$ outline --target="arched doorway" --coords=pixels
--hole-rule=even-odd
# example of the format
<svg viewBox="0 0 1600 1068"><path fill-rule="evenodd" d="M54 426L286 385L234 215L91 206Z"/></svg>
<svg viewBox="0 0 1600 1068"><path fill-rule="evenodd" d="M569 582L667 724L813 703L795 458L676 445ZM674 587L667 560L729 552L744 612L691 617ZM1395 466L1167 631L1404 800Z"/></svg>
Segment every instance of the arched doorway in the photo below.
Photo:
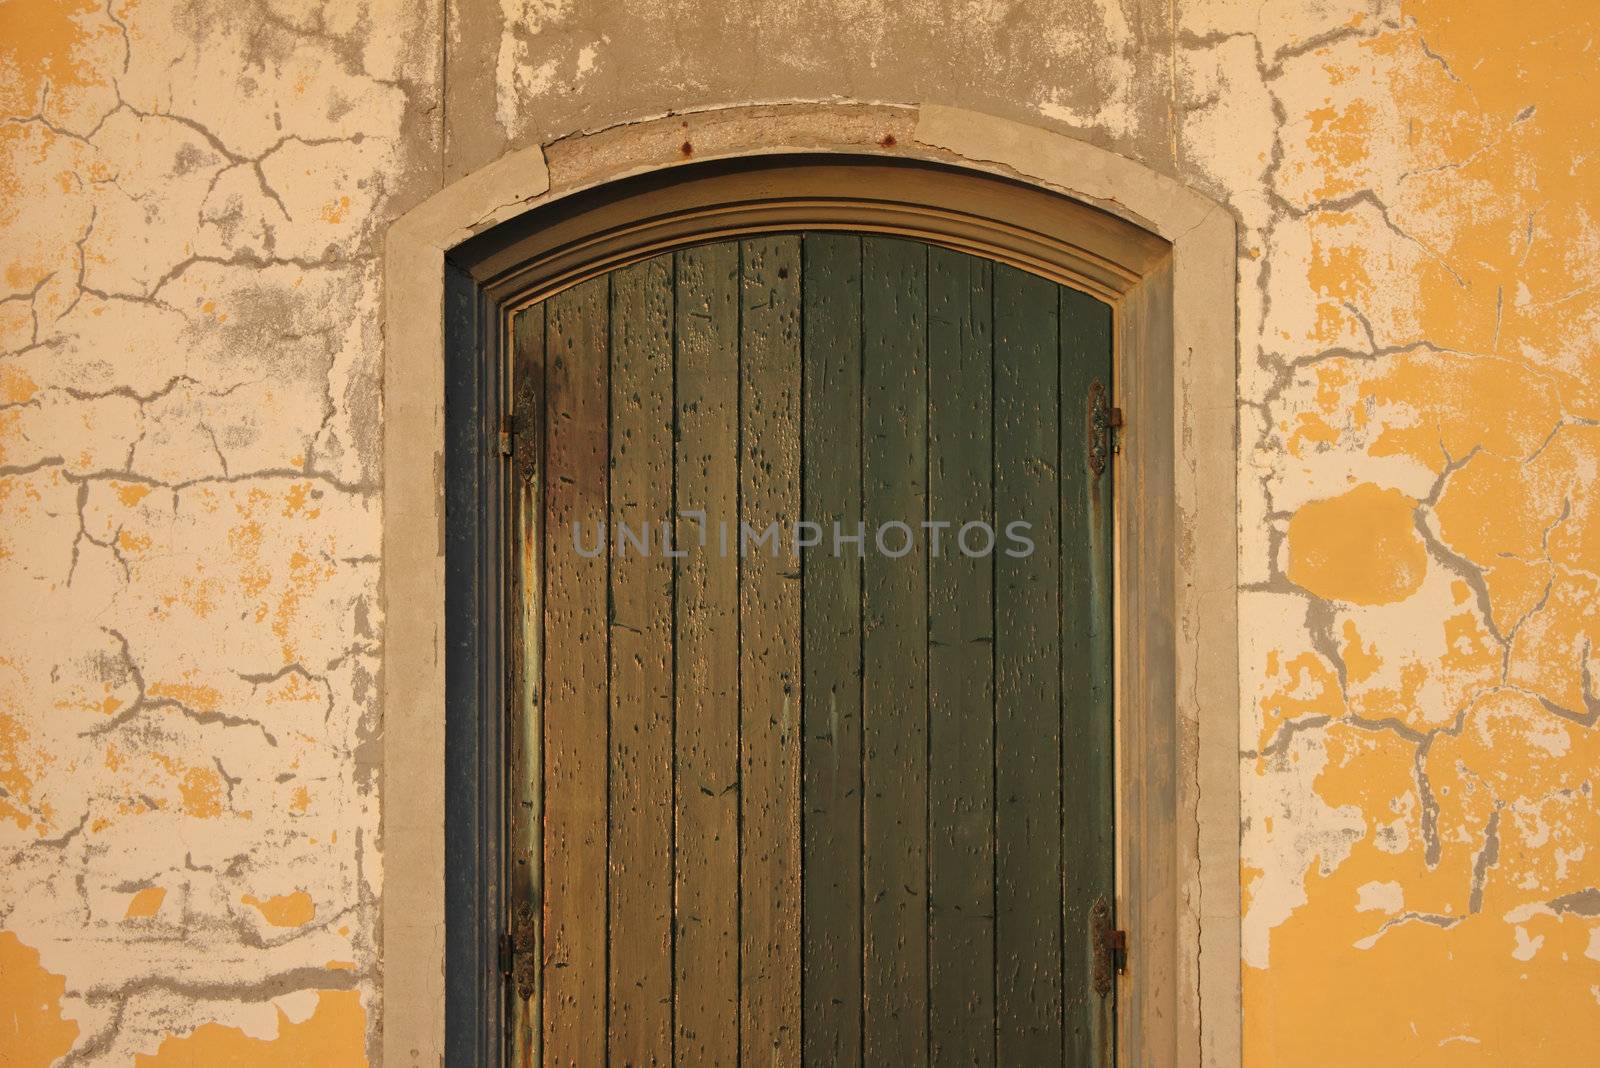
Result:
<svg viewBox="0 0 1600 1068"><path fill-rule="evenodd" d="M515 946L545 924L513 908L518 880L542 879L543 850L525 832L542 820L533 797L507 797L527 776L507 773L506 758L543 752L542 723L517 709L531 694L507 687L507 666L522 679L532 645L504 625L527 616L529 585L507 582L523 548L544 544L510 525L520 446L534 429L517 416L509 358L515 314L614 269L717 240L815 232L885 235L969 254L1106 300L1112 309L1113 396L1128 409L1131 428L1116 459L1117 777L1116 912L1136 964L1116 981L1118 1058L1147 1059L1198 1041L1194 978L1213 972L1224 1026L1237 971L1197 955L1194 831L1196 703L1226 690L1233 602L1182 595L1199 575L1226 586L1232 575L1206 563L1231 544L1231 491L1193 495L1228 452L1190 454L1175 468L1177 417L1200 442L1227 441L1229 377L1215 350L1227 306L1205 297L1229 284L1230 224L1193 194L1113 158L1075 142L1008 124L968 134L968 115L937 109L895 148L889 135L855 155L772 153L761 145L819 143L803 106L746 128L733 108L728 129L761 136L719 164L678 164L626 179L631 144L653 144L661 121L546 148L552 177L522 152L418 207L389 238L385 568L392 670L385 674L385 1049L405 1058L448 1047L452 1056L487 1062L503 1052L505 994L528 959ZM930 160L941 143L971 158L1006 160L1065 189L1123 189L1146 229L1036 186ZM1225 786L1201 804L1201 838L1225 853L1235 832ZM1208 751L1228 752L1230 699L1199 726L1202 780ZM427 354L441 352L433 320L444 309L443 380ZM445 446L430 484L425 465L442 426ZM1174 503L1184 511L1186 549L1174 548ZM444 287L430 295L426 271L442 257ZM1206 620L1212 655L1198 660L1192 647ZM513 219L463 243L467 229L509 215ZM1238 881L1221 853L1208 879ZM1208 925L1206 944L1226 942L1229 923ZM443 961L446 985L432 987L428 961ZM530 815L506 834L506 807ZM1207 893L1226 918L1228 898ZM432 717L445 705L448 728Z"/></svg>
<svg viewBox="0 0 1600 1068"><path fill-rule="evenodd" d="M509 576L520 749L507 777L509 879L503 909L513 918L512 1044L544 1063L1110 1063L1114 1031L1114 912L1112 643L1113 329L1105 261L1070 262L1023 226L994 242L973 209L1011 192L1004 183L924 166L872 167L893 198L849 160L787 160L780 166L706 166L699 178L609 190L605 210L627 214L607 227L589 211L579 240L528 255L551 231L505 244L523 258L498 285L520 287L505 333L513 567ZM913 202L899 186L939 188Z"/></svg>

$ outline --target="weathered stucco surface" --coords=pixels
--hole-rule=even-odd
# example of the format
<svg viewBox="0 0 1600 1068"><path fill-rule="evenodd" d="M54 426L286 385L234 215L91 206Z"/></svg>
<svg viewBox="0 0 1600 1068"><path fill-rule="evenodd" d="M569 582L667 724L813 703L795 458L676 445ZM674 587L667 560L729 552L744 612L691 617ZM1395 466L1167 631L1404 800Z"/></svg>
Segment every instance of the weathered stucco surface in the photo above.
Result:
<svg viewBox="0 0 1600 1068"><path fill-rule="evenodd" d="M1207 79L1224 94L1184 142L1214 134L1214 157L1233 131L1261 130L1255 156L1206 163L1254 230L1242 252L1260 283L1242 287L1243 649L1245 792L1243 956L1246 1056L1252 1063L1576 1063L1591 1057L1600 1033L1600 525L1600 115L1590 83L1600 65L1593 8L1565 3L1467 4L1433 1L1351 21L1343 33L1259 64L1259 38L1210 37Z"/></svg>
<svg viewBox="0 0 1600 1068"><path fill-rule="evenodd" d="M431 123L438 18L408 3L339 4L14 0L0 5L0 556L0 927L0 1062L142 1064L360 1062L377 1018L377 698L382 620L379 605L380 247L386 217L437 163Z"/></svg>
<svg viewBox="0 0 1600 1068"><path fill-rule="evenodd" d="M678 109L793 98L953 103L1072 133L1187 181L1236 212L1239 229L1244 1058L1248 1064L1573 1063L1600 1040L1600 296L1600 25L1585 5L1545 0L1506 5L1335 0L877 4L841 0L780 5L460 0L454 4L0 0L0 692L0 1045L15 1063L356 1063L376 1048L382 874L376 689L381 674L379 249L386 223L426 194L519 146Z"/></svg>

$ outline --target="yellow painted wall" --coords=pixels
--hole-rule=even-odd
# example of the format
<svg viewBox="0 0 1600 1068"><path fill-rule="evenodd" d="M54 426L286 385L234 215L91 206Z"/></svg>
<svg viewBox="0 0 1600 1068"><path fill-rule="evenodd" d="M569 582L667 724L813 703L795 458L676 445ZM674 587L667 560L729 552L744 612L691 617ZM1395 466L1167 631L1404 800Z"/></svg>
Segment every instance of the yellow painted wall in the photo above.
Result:
<svg viewBox="0 0 1600 1068"><path fill-rule="evenodd" d="M382 230L405 207L508 148L679 108L786 98L952 103L1061 129L1178 176L1229 207L1239 222L1244 1028L1247 1065L1580 1064L1600 1045L1600 134L1600 10L1574 0L1175 0L701 3L684 0L459 0L446 38L440 3L402 0L0 0L0 1064L49 1064L73 1050L102 1064L356 1063L368 1059L378 1015L376 929L382 890L378 748Z"/></svg>
<svg viewBox="0 0 1600 1068"><path fill-rule="evenodd" d="M1261 317L1261 377L1247 424L1244 484L1261 487L1244 526L1259 533L1244 606L1246 730L1244 874L1245 1056L1249 1064L1579 1064L1593 1058L1600 1039L1600 548L1600 186L1599 10L1572 2L1406 4L1393 28L1356 19L1356 32L1283 64L1274 208L1282 221L1254 255L1272 272Z"/></svg>

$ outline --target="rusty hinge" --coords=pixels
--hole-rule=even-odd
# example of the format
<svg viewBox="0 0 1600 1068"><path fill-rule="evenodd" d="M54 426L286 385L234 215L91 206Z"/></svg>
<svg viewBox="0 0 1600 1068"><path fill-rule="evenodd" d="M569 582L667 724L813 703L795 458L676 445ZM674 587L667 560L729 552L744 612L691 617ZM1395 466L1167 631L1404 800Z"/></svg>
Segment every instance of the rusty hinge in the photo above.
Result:
<svg viewBox="0 0 1600 1068"><path fill-rule="evenodd" d="M1093 968L1092 981L1095 992L1103 998L1110 994L1114 985L1114 975L1125 972L1127 967L1127 941L1126 932L1113 926L1112 909L1103 895L1092 906L1089 919L1089 933L1093 954Z"/></svg>
<svg viewBox="0 0 1600 1068"><path fill-rule="evenodd" d="M527 484L536 480L542 440L540 413L532 386L520 390L513 400L510 412L501 419L500 450L502 456L511 462L514 476Z"/></svg>
<svg viewBox="0 0 1600 1068"><path fill-rule="evenodd" d="M501 935L499 951L500 973L510 978L518 996L526 1001L534 994L537 971L537 917L531 905L523 902L515 911L509 930Z"/></svg>
<svg viewBox="0 0 1600 1068"><path fill-rule="evenodd" d="M1089 464L1093 473L1097 477L1103 473L1112 455L1121 451L1118 433L1124 426L1123 412L1120 408L1110 404L1109 392L1101 381L1097 379L1090 384L1088 403Z"/></svg>

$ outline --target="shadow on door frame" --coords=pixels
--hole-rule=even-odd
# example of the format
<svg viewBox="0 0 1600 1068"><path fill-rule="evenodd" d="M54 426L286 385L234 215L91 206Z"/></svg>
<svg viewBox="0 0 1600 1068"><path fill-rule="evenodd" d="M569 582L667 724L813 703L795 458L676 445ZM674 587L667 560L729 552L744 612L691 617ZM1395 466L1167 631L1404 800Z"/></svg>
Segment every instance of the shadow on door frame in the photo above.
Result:
<svg viewBox="0 0 1600 1068"><path fill-rule="evenodd" d="M1095 295L1115 308L1114 398L1127 419L1116 487L1117 912L1129 933L1130 967L1119 988L1117 1048L1121 1062L1239 1064L1239 868L1234 220L1222 208L1143 166L1059 134L958 110L835 104L727 109L633 124L513 153L439 193L391 227L385 259L383 963L383 1051L390 1063L496 1063L508 1022L501 949L508 881L537 881L536 817L504 768L538 731L537 719L512 714L521 697L514 633L529 605L512 590L519 539L511 529L509 439L505 363L511 313L576 282L681 245L757 232L832 229L905 235L1018 266ZM505 827L508 804L529 818Z"/></svg>

